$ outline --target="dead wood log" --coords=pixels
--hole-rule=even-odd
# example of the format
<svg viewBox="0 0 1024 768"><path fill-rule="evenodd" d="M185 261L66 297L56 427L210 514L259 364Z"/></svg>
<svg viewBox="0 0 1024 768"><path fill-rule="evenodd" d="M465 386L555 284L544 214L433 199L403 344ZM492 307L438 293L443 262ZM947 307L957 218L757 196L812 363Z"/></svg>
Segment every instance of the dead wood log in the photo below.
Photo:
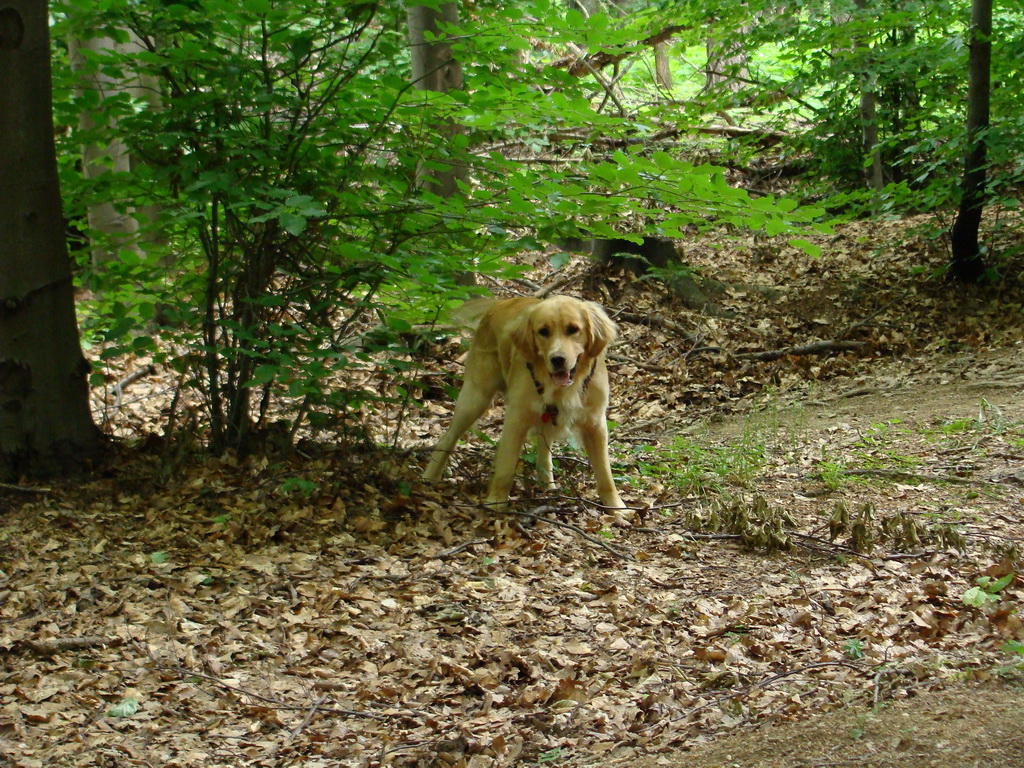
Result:
<svg viewBox="0 0 1024 768"><path fill-rule="evenodd" d="M690 126L683 128L673 127L663 129L644 138L633 136L621 138L599 138L592 143L596 146L618 148L637 144L639 140L654 143L677 138L682 135L693 133L731 138L753 138L760 146L769 147L781 143L791 138L789 134L783 132L761 128L753 128L725 125L706 125L704 126Z"/></svg>
<svg viewBox="0 0 1024 768"><path fill-rule="evenodd" d="M772 361L788 355L796 356L825 354L843 351L860 351L869 346L868 342L835 340L825 340L802 345L758 352L731 353L732 358L749 359L763 361Z"/></svg>
<svg viewBox="0 0 1024 768"><path fill-rule="evenodd" d="M692 339L692 334L686 329L679 324L663 315L658 313L639 314L635 313L622 311L615 313L614 319L634 324L660 327L678 334L688 339Z"/></svg>
<svg viewBox="0 0 1024 768"><path fill-rule="evenodd" d="M4 482L0 482L0 489L29 494L47 494L52 492L52 489L43 487L25 486Z"/></svg>
<svg viewBox="0 0 1024 768"><path fill-rule="evenodd" d="M38 656L47 657L53 656L63 652L84 650L101 647L115 647L124 643L123 639L118 637L83 636L81 637L69 637L51 638L43 640L25 640L24 644L27 648Z"/></svg>

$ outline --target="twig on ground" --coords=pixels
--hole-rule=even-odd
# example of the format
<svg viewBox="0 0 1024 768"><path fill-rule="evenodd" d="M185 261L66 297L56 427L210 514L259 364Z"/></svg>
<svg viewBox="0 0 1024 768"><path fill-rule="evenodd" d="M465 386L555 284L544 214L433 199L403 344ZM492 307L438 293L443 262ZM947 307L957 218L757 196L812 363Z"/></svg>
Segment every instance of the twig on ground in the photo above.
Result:
<svg viewBox="0 0 1024 768"><path fill-rule="evenodd" d="M608 361L614 363L632 365L640 369L661 373L666 373L670 371L668 367L661 365L653 364L641 361L619 354L609 354L607 357Z"/></svg>
<svg viewBox="0 0 1024 768"><path fill-rule="evenodd" d="M751 359L761 361L772 361L788 355L798 356L824 354L840 351L859 351L868 346L867 342L835 340L826 340L795 346L758 352L731 353L732 357L740 359Z"/></svg>
<svg viewBox="0 0 1024 768"><path fill-rule="evenodd" d="M568 275L564 275L545 286L541 287L533 292L533 297L543 299L555 291L567 285L577 278Z"/></svg>
<svg viewBox="0 0 1024 768"><path fill-rule="evenodd" d="M629 560L635 560L632 554L618 549L599 538L584 531L580 526L551 517L546 514L559 511L557 507L547 505L541 506L530 512L510 509L504 511L509 514L536 520L573 531L589 542L602 548L620 559Z"/></svg>
<svg viewBox="0 0 1024 768"><path fill-rule="evenodd" d="M830 667L844 667L852 669L862 674L868 674L872 670L851 662L839 660L813 663L776 674L765 679L754 683L737 691L726 691L721 695L686 710L677 716L658 721L645 727L644 731L668 726L674 723L688 718L693 714L704 709L717 705L726 700L740 698L748 695L755 690L762 689L782 679L818 669Z"/></svg>
<svg viewBox="0 0 1024 768"><path fill-rule="evenodd" d="M35 494L47 494L52 492L52 489L43 487L25 486L14 484L0 482L0 489L8 490L22 493Z"/></svg>
<svg viewBox="0 0 1024 768"><path fill-rule="evenodd" d="M325 692L312 705L300 724L296 728L292 730L289 737L292 742L297 736L307 727L316 713L328 696Z"/></svg>
<svg viewBox="0 0 1024 768"><path fill-rule="evenodd" d="M863 318L849 325L838 334L838 338L842 339L849 334L852 330L865 325L877 316L899 302L901 302L909 296L910 290L903 292L888 303L879 307L874 311Z"/></svg>
<svg viewBox="0 0 1024 768"><path fill-rule="evenodd" d="M660 314L655 313L645 314L639 314L628 312L616 312L613 319L640 325L655 326L671 331L692 340L693 335L688 329Z"/></svg>
<svg viewBox="0 0 1024 768"><path fill-rule="evenodd" d="M61 637L42 640L27 640L22 643L37 656L49 657L68 651L75 651L101 647L115 647L124 643L123 639L119 637L84 636L80 637Z"/></svg>
<svg viewBox="0 0 1024 768"><path fill-rule="evenodd" d="M157 369L152 363L134 371L130 374L116 382L113 387L107 390L107 396L114 394L114 401L108 410L105 398L100 410L103 410L103 424L108 424L118 415L123 404L123 398L124 390L133 383L155 373Z"/></svg>
<svg viewBox="0 0 1024 768"><path fill-rule="evenodd" d="M431 559L438 559L443 560L451 557L466 549L481 544L489 543L490 539L474 539L462 543L449 549L440 552L431 556Z"/></svg>
<svg viewBox="0 0 1024 768"><path fill-rule="evenodd" d="M877 477L896 480L900 479L934 483L944 483L967 485L981 485L991 483L991 479L979 479L965 478L954 475L940 475L930 476L903 470L867 469L844 470L846 475L856 476Z"/></svg>
<svg viewBox="0 0 1024 768"><path fill-rule="evenodd" d="M299 711L308 710L307 706L288 704L277 699L226 683L214 676L177 666L158 664L153 668L160 670L176 672L182 679L194 678L208 681L220 688L251 699L261 701L271 705L276 709L284 711ZM344 709L335 707L318 707L317 710L326 714L342 715L346 716L385 721L394 717L418 717L417 713L411 711L395 712L388 715L384 715L365 711Z"/></svg>

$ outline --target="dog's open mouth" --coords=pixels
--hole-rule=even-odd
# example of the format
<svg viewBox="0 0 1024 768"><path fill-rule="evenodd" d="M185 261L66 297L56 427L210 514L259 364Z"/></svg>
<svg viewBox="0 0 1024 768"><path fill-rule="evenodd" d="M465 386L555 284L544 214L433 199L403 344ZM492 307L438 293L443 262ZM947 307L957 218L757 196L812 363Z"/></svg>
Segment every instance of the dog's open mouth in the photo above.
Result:
<svg viewBox="0 0 1024 768"><path fill-rule="evenodd" d="M575 368L571 370L562 370L552 373L551 377L554 384L559 387L569 387L573 382L573 376L575 372Z"/></svg>

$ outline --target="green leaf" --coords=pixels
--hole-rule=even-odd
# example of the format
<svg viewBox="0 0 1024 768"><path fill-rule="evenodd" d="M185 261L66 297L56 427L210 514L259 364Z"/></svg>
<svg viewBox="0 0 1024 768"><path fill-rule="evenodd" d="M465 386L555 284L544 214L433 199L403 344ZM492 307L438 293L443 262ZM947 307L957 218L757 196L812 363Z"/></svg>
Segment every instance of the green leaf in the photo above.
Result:
<svg viewBox="0 0 1024 768"><path fill-rule="evenodd" d="M305 229L307 221L306 217L290 212L284 212L279 217L280 224L285 231L292 235L297 236L301 235Z"/></svg>
<svg viewBox="0 0 1024 768"><path fill-rule="evenodd" d="M549 262L554 270L559 270L571 261L571 255L565 252L558 252L553 254L549 258Z"/></svg>
<svg viewBox="0 0 1024 768"><path fill-rule="evenodd" d="M1002 648L1005 651L1009 653L1014 653L1024 655L1024 643L1011 639L1004 644Z"/></svg>
<svg viewBox="0 0 1024 768"><path fill-rule="evenodd" d="M151 553L150 558L151 562L155 564L160 564L167 563L169 559L168 554L163 550Z"/></svg>
<svg viewBox="0 0 1024 768"><path fill-rule="evenodd" d="M987 585L986 588L992 594L998 593L1014 580L1015 576L1015 572L1010 572L1003 577Z"/></svg>
<svg viewBox="0 0 1024 768"><path fill-rule="evenodd" d="M256 368L250 381L245 384L249 387L258 387L270 382L278 376L280 372L280 367L272 365L259 365Z"/></svg>
<svg viewBox="0 0 1024 768"><path fill-rule="evenodd" d="M816 244L802 238L794 238L789 240L789 244L796 248L802 250L809 255L815 258L819 258L822 252L822 248Z"/></svg>
<svg viewBox="0 0 1024 768"><path fill-rule="evenodd" d="M998 597L989 593L981 585L967 589L962 597L962 602L969 607L980 608L988 603L998 601Z"/></svg>

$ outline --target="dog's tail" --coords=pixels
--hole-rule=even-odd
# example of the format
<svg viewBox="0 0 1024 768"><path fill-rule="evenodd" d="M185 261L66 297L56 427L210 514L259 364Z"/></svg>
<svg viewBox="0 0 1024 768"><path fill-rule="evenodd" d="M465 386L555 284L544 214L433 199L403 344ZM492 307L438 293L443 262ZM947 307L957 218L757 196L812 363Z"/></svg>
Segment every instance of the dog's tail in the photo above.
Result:
<svg viewBox="0 0 1024 768"><path fill-rule="evenodd" d="M451 318L454 323L469 330L475 330L483 317L499 300L492 297L482 297L465 302L451 313Z"/></svg>

